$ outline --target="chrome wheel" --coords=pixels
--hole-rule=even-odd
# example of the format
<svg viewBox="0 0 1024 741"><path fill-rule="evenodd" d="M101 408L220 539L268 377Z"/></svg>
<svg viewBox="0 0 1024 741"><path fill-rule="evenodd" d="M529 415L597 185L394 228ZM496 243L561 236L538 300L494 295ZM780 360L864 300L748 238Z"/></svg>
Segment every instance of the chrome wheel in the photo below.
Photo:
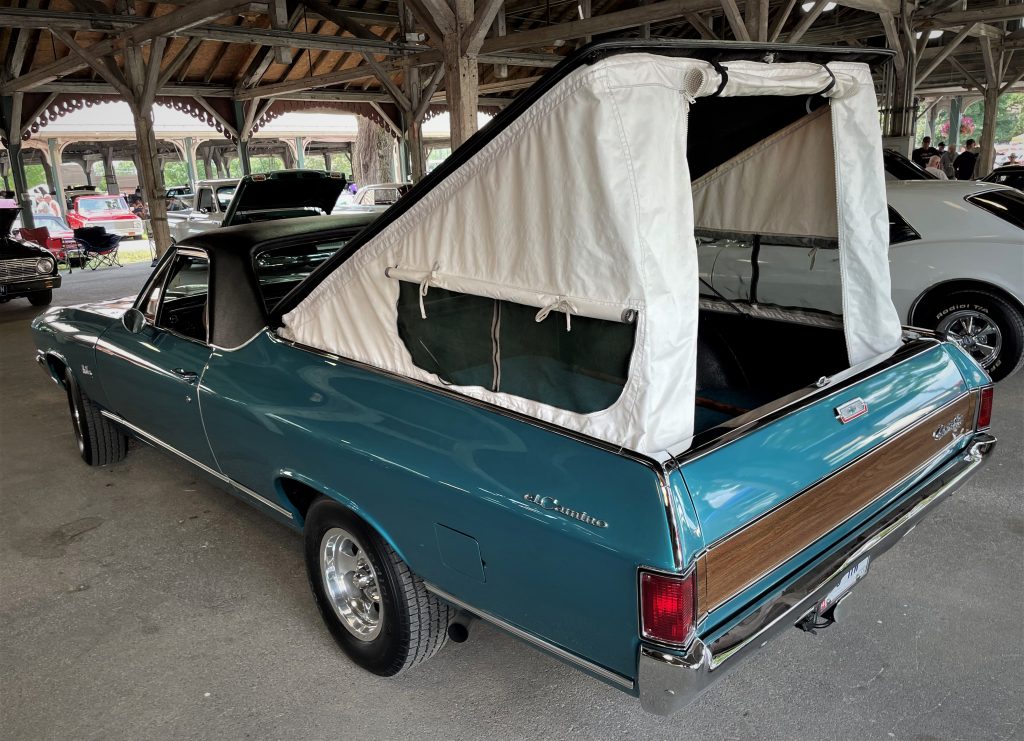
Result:
<svg viewBox="0 0 1024 741"><path fill-rule="evenodd" d="M70 413L77 445L80 454L84 454L85 450L85 443L82 425L83 422L79 407L75 400L70 377L67 377L65 382Z"/></svg>
<svg viewBox="0 0 1024 741"><path fill-rule="evenodd" d="M351 634L361 641L371 641L380 634L383 616L383 608L377 575L363 546L352 534L341 528L331 528L322 536L320 548L320 570L326 594L336 615Z"/></svg>
<svg viewBox="0 0 1024 741"><path fill-rule="evenodd" d="M959 344L985 368L991 366L999 356L1003 345L1002 334L997 324L988 316L980 311L968 310L960 310L952 313L943 318L935 328L938 333Z"/></svg>

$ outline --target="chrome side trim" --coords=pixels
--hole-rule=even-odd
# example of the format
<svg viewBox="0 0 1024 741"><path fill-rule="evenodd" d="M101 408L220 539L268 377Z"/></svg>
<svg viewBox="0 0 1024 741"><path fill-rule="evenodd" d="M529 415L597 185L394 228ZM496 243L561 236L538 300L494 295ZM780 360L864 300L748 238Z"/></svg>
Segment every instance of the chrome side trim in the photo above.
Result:
<svg viewBox="0 0 1024 741"><path fill-rule="evenodd" d="M553 655L562 660L575 665L596 676L610 683L632 691L634 684L632 680L578 656L560 647L523 630L503 620L476 608L449 594L429 583L425 583L426 588L435 595L463 609L529 643Z"/></svg>
<svg viewBox="0 0 1024 741"><path fill-rule="evenodd" d="M293 514L280 506L218 471L213 469L136 426L117 415L106 410L101 410L101 414L112 421L130 430L145 440L176 455L218 479L289 519L293 519Z"/></svg>
<svg viewBox="0 0 1024 741"><path fill-rule="evenodd" d="M943 467L923 482L905 499L826 556L814 568L745 618L716 640L707 642L695 638L685 652L670 653L655 646L642 645L639 652L638 686L642 705L647 711L661 715L671 715L695 699L715 682L784 628L799 623L842 578L846 571L867 555L880 556L908 533L938 504L976 473L995 447L996 438L984 433L975 433L966 451L956 455Z"/></svg>

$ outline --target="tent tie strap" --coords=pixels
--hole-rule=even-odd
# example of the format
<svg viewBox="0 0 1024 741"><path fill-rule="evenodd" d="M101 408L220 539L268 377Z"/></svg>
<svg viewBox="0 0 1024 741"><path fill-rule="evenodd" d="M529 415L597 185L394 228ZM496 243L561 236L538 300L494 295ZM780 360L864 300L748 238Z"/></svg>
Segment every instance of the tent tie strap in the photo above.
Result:
<svg viewBox="0 0 1024 741"><path fill-rule="evenodd" d="M566 319L566 328L567 332L571 332L571 315L578 312L577 308L569 301L562 297L558 297L557 299L541 308L537 313L534 320L539 323L544 321L552 311L561 311L565 313Z"/></svg>
<svg viewBox="0 0 1024 741"><path fill-rule="evenodd" d="M440 268L439 263L435 262L433 267L420 283L419 290L419 307L422 320L427 318L424 300L431 286L438 286L438 272Z"/></svg>
<svg viewBox="0 0 1024 741"><path fill-rule="evenodd" d="M717 61L713 60L709 60L709 63L713 66L720 77L720 82L717 89L712 94L706 97L718 97L723 91L729 80L728 68Z"/></svg>
<svg viewBox="0 0 1024 741"><path fill-rule="evenodd" d="M830 75L830 83L816 95L825 96L837 85L837 80L833 71L824 63L821 67Z"/></svg>

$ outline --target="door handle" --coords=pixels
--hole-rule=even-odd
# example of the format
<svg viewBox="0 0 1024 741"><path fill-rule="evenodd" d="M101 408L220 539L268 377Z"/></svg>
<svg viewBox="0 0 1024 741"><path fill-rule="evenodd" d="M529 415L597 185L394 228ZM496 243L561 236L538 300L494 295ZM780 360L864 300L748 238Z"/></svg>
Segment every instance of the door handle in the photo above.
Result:
<svg viewBox="0 0 1024 741"><path fill-rule="evenodd" d="M197 384L199 379L199 374L194 372L185 370L180 368L175 368L172 372L187 384L193 386Z"/></svg>

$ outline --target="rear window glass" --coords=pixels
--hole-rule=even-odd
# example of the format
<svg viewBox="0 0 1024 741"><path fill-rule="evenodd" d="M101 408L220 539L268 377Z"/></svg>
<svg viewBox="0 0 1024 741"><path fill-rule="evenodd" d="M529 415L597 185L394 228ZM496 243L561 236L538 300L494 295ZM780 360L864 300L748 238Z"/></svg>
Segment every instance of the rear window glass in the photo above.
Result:
<svg viewBox="0 0 1024 741"><path fill-rule="evenodd" d="M920 239L920 235L890 206L888 209L889 219L890 245L898 244L903 242Z"/></svg>
<svg viewBox="0 0 1024 741"><path fill-rule="evenodd" d="M269 250L258 255L254 264L260 291L268 312L274 308L279 300L328 258L345 244L348 240L335 240L333 241L295 245Z"/></svg>
<svg viewBox="0 0 1024 741"><path fill-rule="evenodd" d="M401 280L398 304L398 332L415 365L454 385L475 386L532 400L577 413L593 413L610 407L619 398L626 382L635 339L635 324L600 320L573 314L567 327L566 314L554 310L538 323L538 309L534 307L431 287L423 301L424 319L420 311L420 285Z"/></svg>
<svg viewBox="0 0 1024 741"><path fill-rule="evenodd" d="M1024 193L1014 190L996 190L967 197L967 201L1012 224L1024 230Z"/></svg>

